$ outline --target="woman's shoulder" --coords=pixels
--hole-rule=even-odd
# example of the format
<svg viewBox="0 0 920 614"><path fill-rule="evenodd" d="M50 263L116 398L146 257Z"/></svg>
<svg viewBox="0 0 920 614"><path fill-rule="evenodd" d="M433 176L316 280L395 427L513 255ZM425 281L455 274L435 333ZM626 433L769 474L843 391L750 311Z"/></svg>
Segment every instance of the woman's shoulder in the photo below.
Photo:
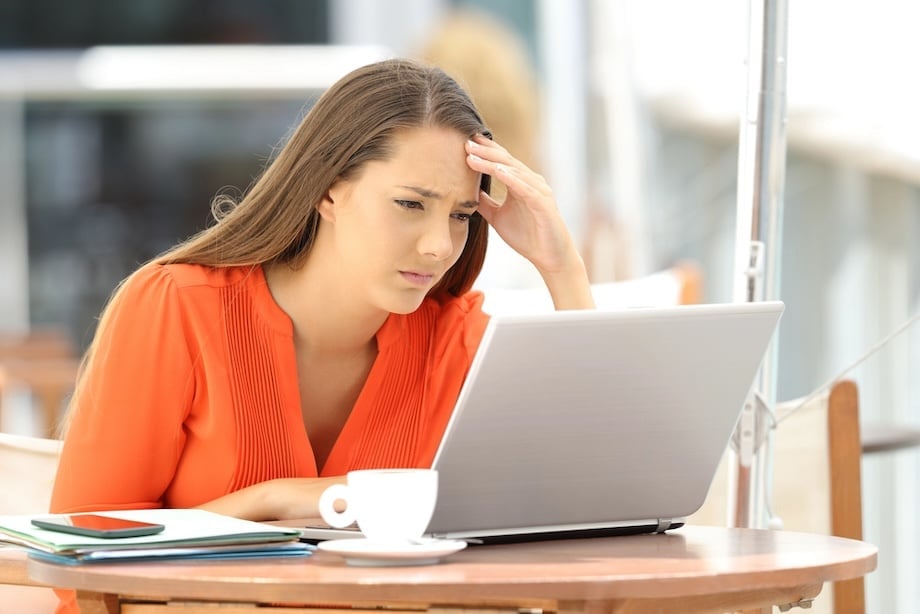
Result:
<svg viewBox="0 0 920 614"><path fill-rule="evenodd" d="M437 344L440 340L448 339L463 340L465 330L472 329L475 337L480 329L484 329L489 317L481 309L483 298L481 293L472 291L460 296L435 299L428 296L416 310L404 315L391 314L377 335L378 344L387 345L409 339L426 340L435 339Z"/></svg>
<svg viewBox="0 0 920 614"><path fill-rule="evenodd" d="M437 304L436 308L443 317L465 317L472 314L477 315L482 313L482 306L484 301L484 297L483 293L477 290L472 290L456 297L452 296L446 299L439 301L431 301Z"/></svg>
<svg viewBox="0 0 920 614"><path fill-rule="evenodd" d="M217 293L224 289L242 285L255 276L261 279L261 269L257 267L213 267L204 265L179 263L162 264L153 262L146 264L138 269L123 282L120 294L138 298L177 293L181 295L193 294L200 297L202 293L208 294Z"/></svg>
<svg viewBox="0 0 920 614"><path fill-rule="evenodd" d="M221 293L226 288L242 286L253 274L261 275L260 267L215 267L193 264L164 264L152 262L142 266L124 280L113 296L113 300L121 305L132 305L136 308L163 306L167 304L210 303L214 300L218 300Z"/></svg>
<svg viewBox="0 0 920 614"><path fill-rule="evenodd" d="M259 267L247 266L216 267L198 264L182 263L171 263L165 264L153 262L143 266L131 276L130 282L136 285L155 284L167 281L179 288L187 288L201 286L205 286L218 288L236 285L243 281L255 271L259 271Z"/></svg>
<svg viewBox="0 0 920 614"><path fill-rule="evenodd" d="M453 330L470 322L488 321L488 316L482 311L483 295L478 291L471 291L459 296L450 296L436 299L427 297L418 310L407 316L408 320L413 321L418 325L433 327L440 332Z"/></svg>
<svg viewBox="0 0 920 614"><path fill-rule="evenodd" d="M438 301L430 301L429 308L435 312L433 333L435 344L435 351L439 354L446 351L452 346L463 347L465 352L474 352L478 346L489 320L489 316L482 310L483 294L478 291L470 291L460 296Z"/></svg>
<svg viewBox="0 0 920 614"><path fill-rule="evenodd" d="M213 322L216 314L231 310L235 313L247 313L246 317L258 318L280 334L291 335L291 321L273 300L261 265L251 265L216 267L196 264L152 262L144 265L127 278L114 294L112 303L131 310L151 310L161 313L172 309L177 317L190 318L202 323Z"/></svg>

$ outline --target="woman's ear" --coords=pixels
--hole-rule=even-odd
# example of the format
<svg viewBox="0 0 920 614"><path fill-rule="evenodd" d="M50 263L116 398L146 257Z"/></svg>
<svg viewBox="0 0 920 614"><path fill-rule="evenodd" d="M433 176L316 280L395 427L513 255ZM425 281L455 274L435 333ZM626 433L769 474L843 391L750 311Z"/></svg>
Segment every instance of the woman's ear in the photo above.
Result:
<svg viewBox="0 0 920 614"><path fill-rule="evenodd" d="M334 202L329 190L323 195L317 207L317 211L322 218L327 221L334 222Z"/></svg>
<svg viewBox="0 0 920 614"><path fill-rule="evenodd" d="M334 222L337 203L341 202L344 196L345 183L338 179L326 192L321 199L317 208L319 213L323 219L329 222Z"/></svg>

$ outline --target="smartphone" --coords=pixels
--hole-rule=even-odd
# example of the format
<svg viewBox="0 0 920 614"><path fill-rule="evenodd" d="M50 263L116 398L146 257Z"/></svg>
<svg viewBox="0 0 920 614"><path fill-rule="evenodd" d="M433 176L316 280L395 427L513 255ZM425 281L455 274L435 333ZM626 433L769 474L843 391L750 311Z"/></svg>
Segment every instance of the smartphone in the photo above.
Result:
<svg viewBox="0 0 920 614"><path fill-rule="evenodd" d="M32 524L37 527L53 531L98 538L119 538L152 535L164 531L164 525L124 519L95 514L74 514L31 519Z"/></svg>

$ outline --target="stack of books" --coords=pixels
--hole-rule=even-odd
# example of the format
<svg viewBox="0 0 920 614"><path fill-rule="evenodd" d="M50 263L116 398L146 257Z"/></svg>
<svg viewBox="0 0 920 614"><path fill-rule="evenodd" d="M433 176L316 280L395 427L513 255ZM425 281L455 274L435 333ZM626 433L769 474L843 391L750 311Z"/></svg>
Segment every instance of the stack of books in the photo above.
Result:
<svg viewBox="0 0 920 614"><path fill-rule="evenodd" d="M222 559L297 556L306 556L313 552L314 546L300 541L300 530L249 521L196 509L155 509L142 510L93 512L106 516L162 525L162 531L151 535L120 537L90 537L41 528L33 524L33 520L57 522L65 519L60 515L14 515L0 516L0 541L23 548L33 557L64 564L80 564L100 562L175 559Z"/></svg>

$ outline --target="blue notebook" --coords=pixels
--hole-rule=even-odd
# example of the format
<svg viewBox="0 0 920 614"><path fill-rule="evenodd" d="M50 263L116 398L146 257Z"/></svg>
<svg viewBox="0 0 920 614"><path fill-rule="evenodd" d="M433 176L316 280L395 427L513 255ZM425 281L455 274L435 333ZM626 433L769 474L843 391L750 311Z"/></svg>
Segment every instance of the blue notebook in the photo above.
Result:
<svg viewBox="0 0 920 614"><path fill-rule="evenodd" d="M317 547L298 541L266 544L245 544L217 546L164 548L139 548L108 550L97 550L79 554L58 554L35 550L29 550L29 557L60 564L77 565L92 563L100 563L169 560L219 560L288 557L305 557L313 553Z"/></svg>

